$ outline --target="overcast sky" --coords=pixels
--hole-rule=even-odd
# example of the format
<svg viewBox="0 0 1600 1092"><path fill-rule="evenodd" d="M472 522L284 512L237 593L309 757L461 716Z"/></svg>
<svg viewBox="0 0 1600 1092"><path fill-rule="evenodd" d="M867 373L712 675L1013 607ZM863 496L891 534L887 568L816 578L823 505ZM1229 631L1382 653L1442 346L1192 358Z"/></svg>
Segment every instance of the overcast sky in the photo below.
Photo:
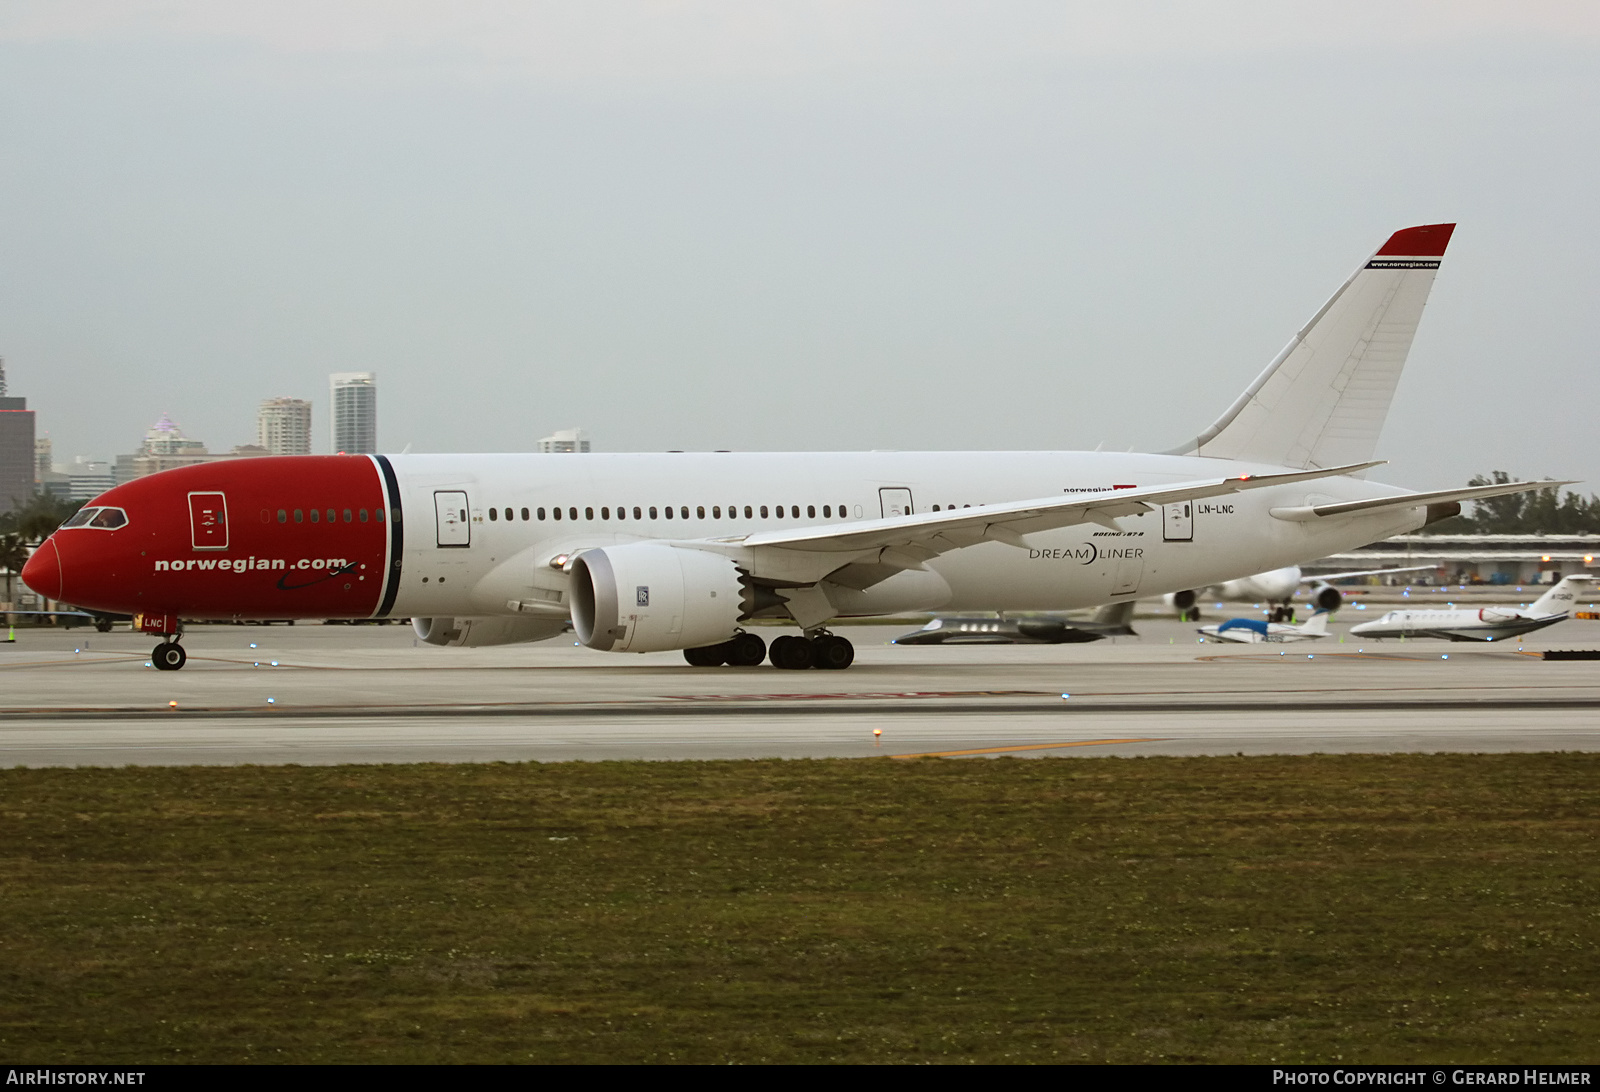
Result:
<svg viewBox="0 0 1600 1092"><path fill-rule="evenodd" d="M267 396L309 397L324 450L329 371L376 370L384 450L517 452L558 427L584 426L600 449L1169 448L1211 422L1364 257L1401 226L1459 221L1379 449L1381 479L1424 489L1493 469L1600 481L1600 362L1592 329L1600 272L1600 6L1587 2L871 3L264 3L8 1L0 10L0 356L63 460L128 452L162 411L217 452L254 440L255 406Z"/></svg>

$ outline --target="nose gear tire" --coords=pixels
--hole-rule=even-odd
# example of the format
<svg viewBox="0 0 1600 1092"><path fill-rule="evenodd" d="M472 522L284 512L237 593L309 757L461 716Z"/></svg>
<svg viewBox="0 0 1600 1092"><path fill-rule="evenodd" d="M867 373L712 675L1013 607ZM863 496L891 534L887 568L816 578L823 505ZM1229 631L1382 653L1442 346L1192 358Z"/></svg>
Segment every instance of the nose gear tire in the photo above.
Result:
<svg viewBox="0 0 1600 1092"><path fill-rule="evenodd" d="M152 654L152 663L159 670L173 671L181 669L186 663L186 653L180 645L174 642L164 642L156 646Z"/></svg>

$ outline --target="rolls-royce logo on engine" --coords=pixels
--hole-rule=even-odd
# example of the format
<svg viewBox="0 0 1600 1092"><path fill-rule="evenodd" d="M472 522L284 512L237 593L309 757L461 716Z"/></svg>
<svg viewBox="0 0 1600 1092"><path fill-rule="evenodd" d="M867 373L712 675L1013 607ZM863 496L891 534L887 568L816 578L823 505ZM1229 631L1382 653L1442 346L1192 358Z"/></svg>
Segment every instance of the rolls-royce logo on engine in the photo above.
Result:
<svg viewBox="0 0 1600 1092"><path fill-rule="evenodd" d="M636 606L649 607L649 586L636 586Z"/></svg>

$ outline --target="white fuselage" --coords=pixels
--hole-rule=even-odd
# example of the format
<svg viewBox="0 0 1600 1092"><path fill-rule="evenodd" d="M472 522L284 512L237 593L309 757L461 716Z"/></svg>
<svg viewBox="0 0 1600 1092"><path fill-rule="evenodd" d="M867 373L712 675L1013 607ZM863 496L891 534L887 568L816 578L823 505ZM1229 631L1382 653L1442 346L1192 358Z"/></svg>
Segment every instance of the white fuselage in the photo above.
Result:
<svg viewBox="0 0 1600 1092"><path fill-rule="evenodd" d="M1134 487L1150 487L1228 475L1268 473L1282 468L1199 457L1087 452L890 452L882 453L722 453L391 456L406 514L400 585L392 614L482 616L517 614L536 595L558 604L562 578L550 561L586 549L643 541L723 540L817 524L837 526L896 515ZM1118 530L1092 523L1027 535L1027 548L993 541L956 549L853 594L837 593L841 617L911 610L1066 610L1204 585L1301 562L1415 528L1424 518L1420 509L1391 509L1361 516L1310 522L1274 518L1270 509L1401 494L1402 490L1351 478L1331 478L1180 504L1117 520Z"/></svg>
<svg viewBox="0 0 1600 1092"><path fill-rule="evenodd" d="M1354 626L1349 632L1351 636L1370 638L1433 637L1455 640L1495 641L1522 635L1565 620L1568 616L1567 611L1549 615L1536 615L1508 608L1480 609L1431 609L1391 611L1377 619Z"/></svg>

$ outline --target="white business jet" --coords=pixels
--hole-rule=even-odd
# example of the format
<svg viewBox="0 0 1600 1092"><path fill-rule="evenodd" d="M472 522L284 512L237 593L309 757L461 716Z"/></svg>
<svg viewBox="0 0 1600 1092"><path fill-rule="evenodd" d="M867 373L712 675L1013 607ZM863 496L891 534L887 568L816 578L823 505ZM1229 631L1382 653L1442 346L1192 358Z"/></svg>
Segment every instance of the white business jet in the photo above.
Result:
<svg viewBox="0 0 1600 1092"><path fill-rule="evenodd" d="M1494 641L1517 637L1568 619L1575 599L1581 590L1591 586L1597 578L1587 575L1573 575L1563 579L1527 608L1497 607L1474 609L1406 609L1389 611L1380 618L1353 626L1349 635L1367 638L1440 638L1456 641Z"/></svg>

